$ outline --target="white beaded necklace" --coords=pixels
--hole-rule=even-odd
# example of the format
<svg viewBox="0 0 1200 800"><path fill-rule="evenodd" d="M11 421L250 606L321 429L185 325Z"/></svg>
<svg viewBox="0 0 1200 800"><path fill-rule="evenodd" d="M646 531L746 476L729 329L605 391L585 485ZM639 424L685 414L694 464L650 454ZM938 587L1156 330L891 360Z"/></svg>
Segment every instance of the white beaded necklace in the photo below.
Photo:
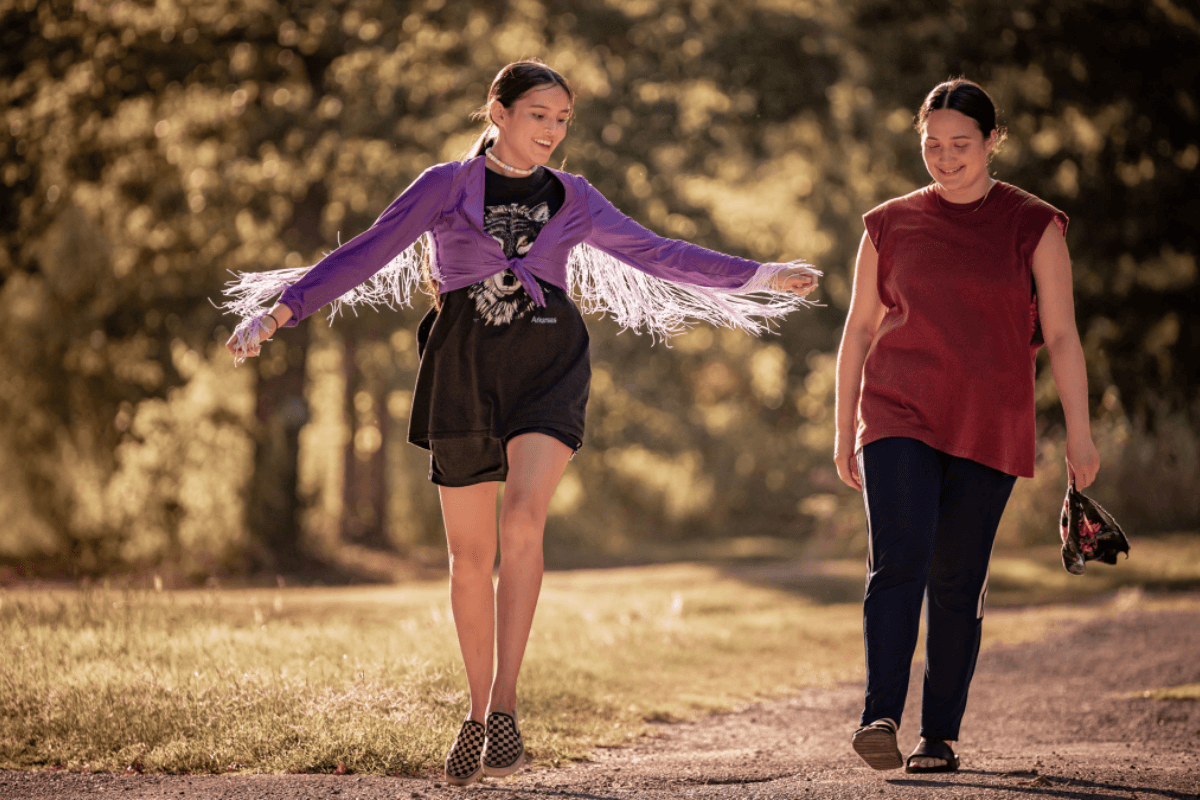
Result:
<svg viewBox="0 0 1200 800"><path fill-rule="evenodd" d="M502 161L493 154L491 146L485 150L485 157L507 173L515 176L524 177L531 175L537 167L530 169L523 169L512 166Z"/></svg>

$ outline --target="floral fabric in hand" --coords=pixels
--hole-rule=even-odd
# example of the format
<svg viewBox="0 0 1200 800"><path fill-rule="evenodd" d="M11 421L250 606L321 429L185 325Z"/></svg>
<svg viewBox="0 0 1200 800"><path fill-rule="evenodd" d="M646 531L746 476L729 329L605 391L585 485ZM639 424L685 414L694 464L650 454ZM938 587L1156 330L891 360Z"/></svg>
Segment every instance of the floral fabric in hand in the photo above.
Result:
<svg viewBox="0 0 1200 800"><path fill-rule="evenodd" d="M1060 533L1062 541L1062 559L1065 569L1072 574L1084 574L1086 562L1096 560L1115 565L1118 552L1129 553L1130 545L1122 529L1109 513L1092 500L1076 490L1072 481L1068 487L1060 518Z"/></svg>

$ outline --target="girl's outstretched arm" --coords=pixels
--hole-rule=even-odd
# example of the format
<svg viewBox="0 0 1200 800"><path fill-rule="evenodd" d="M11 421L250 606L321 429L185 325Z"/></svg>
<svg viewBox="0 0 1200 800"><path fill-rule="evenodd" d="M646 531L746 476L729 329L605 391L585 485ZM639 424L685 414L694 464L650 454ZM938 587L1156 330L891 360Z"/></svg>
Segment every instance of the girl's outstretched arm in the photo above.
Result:
<svg viewBox="0 0 1200 800"><path fill-rule="evenodd" d="M220 307L243 318L233 333L237 341L228 345L237 360L257 354L260 344L275 333L276 327L293 326L326 304L390 304L395 301L407 306L413 288L419 284L421 260L412 245L434 225L447 202L453 179L453 165L443 164L427 169L384 211L372 226L333 251L312 267L237 274L237 279L226 286L226 301ZM275 297L279 298L268 316L262 311Z"/></svg>
<svg viewBox="0 0 1200 800"><path fill-rule="evenodd" d="M758 335L771 330L771 323L798 309L816 304L804 298L814 289L820 272L804 262L762 263L714 251L688 242L659 236L619 211L591 185L579 178L588 207L590 227L583 244L572 251L569 266L572 285L583 311L610 314L621 327L668 338L699 322L728 327Z"/></svg>
<svg viewBox="0 0 1200 800"><path fill-rule="evenodd" d="M819 273L803 262L762 263L721 253L681 240L665 238L646 228L620 211L595 188L586 184L587 200L592 219L592 230L586 241L592 246L652 276L677 283L741 292L768 291L792 291L808 285L802 282L802 276L808 275L815 289L815 278Z"/></svg>

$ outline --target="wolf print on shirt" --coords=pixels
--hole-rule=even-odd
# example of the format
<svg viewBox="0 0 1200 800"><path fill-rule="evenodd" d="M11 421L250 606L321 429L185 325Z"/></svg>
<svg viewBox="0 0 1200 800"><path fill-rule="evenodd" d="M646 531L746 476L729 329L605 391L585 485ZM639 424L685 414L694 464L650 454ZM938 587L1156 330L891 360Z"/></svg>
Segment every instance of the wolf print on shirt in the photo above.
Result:
<svg viewBox="0 0 1200 800"><path fill-rule="evenodd" d="M506 258L525 257L541 229L550 217L548 203L543 202L531 208L521 204L489 206L485 209L484 222L485 231L500 244Z"/></svg>
<svg viewBox="0 0 1200 800"><path fill-rule="evenodd" d="M468 289L468 297L474 301L476 309L476 320L483 320L486 324L499 326L509 324L515 319L525 316L534 306L533 301L525 291L511 270L505 270L473 285Z"/></svg>
<svg viewBox="0 0 1200 800"><path fill-rule="evenodd" d="M484 228L500 245L507 259L525 257L541 229L550 216L548 204L544 202L530 208L520 203L485 207ZM475 303L478 318L491 325L506 325L528 313L535 305L510 269L505 270L471 286L467 294Z"/></svg>

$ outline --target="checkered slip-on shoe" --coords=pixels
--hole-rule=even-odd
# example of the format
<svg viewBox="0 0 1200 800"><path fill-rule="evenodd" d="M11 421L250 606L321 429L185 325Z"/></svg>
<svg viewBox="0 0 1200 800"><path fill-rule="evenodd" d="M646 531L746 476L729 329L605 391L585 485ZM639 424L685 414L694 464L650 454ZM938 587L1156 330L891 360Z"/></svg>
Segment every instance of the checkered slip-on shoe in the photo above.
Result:
<svg viewBox="0 0 1200 800"><path fill-rule="evenodd" d="M518 725L515 713L511 714L497 711L489 714L487 718L486 735L482 759L483 771L486 776L501 777L514 773L524 764L525 756L523 741Z"/></svg>
<svg viewBox="0 0 1200 800"><path fill-rule="evenodd" d="M469 784L480 779L483 771L481 759L485 738L485 725L470 719L463 722L455 741L446 758L444 772L447 783L460 786Z"/></svg>

